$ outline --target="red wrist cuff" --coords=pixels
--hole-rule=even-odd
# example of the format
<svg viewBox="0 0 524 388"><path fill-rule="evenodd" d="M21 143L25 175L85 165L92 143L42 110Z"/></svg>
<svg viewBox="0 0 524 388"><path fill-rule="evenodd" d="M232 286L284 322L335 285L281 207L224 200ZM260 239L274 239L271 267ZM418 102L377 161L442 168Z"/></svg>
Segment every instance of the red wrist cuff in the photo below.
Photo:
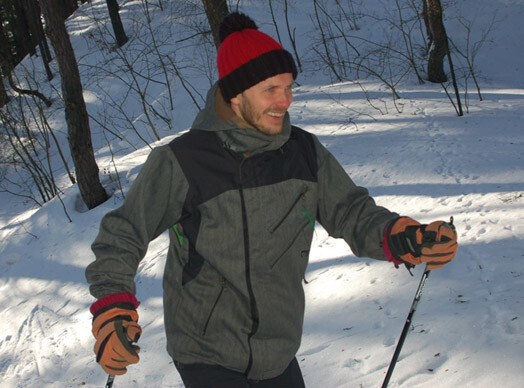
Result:
<svg viewBox="0 0 524 388"><path fill-rule="evenodd" d="M94 315L99 310L112 304L119 303L131 303L137 308L140 303L133 294L126 292L118 293L108 295L99 299L90 306L90 312Z"/></svg>
<svg viewBox="0 0 524 388"><path fill-rule="evenodd" d="M382 245L383 251L386 257L388 262L391 262L396 266L402 265L404 263L401 261L397 260L391 251L389 247L388 240L389 233L391 228L390 224L386 229L386 230L383 237L383 243Z"/></svg>

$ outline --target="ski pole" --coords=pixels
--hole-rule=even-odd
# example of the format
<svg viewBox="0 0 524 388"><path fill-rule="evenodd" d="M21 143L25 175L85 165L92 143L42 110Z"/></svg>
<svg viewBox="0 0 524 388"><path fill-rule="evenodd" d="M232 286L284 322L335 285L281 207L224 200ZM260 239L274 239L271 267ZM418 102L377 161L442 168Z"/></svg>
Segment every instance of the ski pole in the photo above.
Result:
<svg viewBox="0 0 524 388"><path fill-rule="evenodd" d="M108 375L108 377L105 388L111 388L113 385L114 380L115 376L116 375Z"/></svg>
<svg viewBox="0 0 524 388"><path fill-rule="evenodd" d="M427 279L431 271L426 266L418 287L413 301L400 337L396 348L388 369L386 376L382 385L382 388L386 388L388 384L392 374L404 342L410 327L415 312Z"/></svg>
<svg viewBox="0 0 524 388"><path fill-rule="evenodd" d="M422 276L419 284L404 326L396 348L388 369L386 376L382 385L382 388L386 388L388 384L392 374L404 342L406 337L419 301L421 297L427 278L431 271L426 264L426 266ZM454 222L454 218L450 216L450 222L445 224L454 230L455 230ZM406 265L408 270L411 268Z"/></svg>

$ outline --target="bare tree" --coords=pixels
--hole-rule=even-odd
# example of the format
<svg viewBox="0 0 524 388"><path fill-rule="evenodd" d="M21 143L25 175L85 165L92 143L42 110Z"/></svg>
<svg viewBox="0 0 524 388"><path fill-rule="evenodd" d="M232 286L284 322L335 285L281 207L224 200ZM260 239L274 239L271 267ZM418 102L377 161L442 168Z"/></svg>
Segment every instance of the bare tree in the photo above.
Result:
<svg viewBox="0 0 524 388"><path fill-rule="evenodd" d="M47 106L51 106L52 102L37 90L23 89L19 87L13 78L13 74L12 69L16 66L17 60L10 49L8 40L3 30L0 28L0 75L6 78L12 90L22 95L33 95L44 101ZM0 106L2 106L10 100L6 93L0 99L2 102Z"/></svg>
<svg viewBox="0 0 524 388"><path fill-rule="evenodd" d="M63 19L65 20L66 19L71 15L78 9L78 5L76 0L60 0L60 6L62 10Z"/></svg>
<svg viewBox="0 0 524 388"><path fill-rule="evenodd" d="M452 82L456 97L457 105L453 104L457 112L458 116L462 116L463 112L455 73L449 47L447 34L444 25L442 8L440 0L425 0L424 16L424 20L427 24L428 33L431 34L428 41L432 42L428 62L428 79L430 82L441 83L445 90L451 102L453 102L444 84L447 79L444 69L444 59L447 55L450 72L452 77Z"/></svg>
<svg viewBox="0 0 524 388"><path fill-rule="evenodd" d="M214 42L217 50L220 44L219 35L219 28L220 24L224 17L228 15L229 12L226 0L202 0L204 7L209 23L213 37Z"/></svg>
<svg viewBox="0 0 524 388"><path fill-rule="evenodd" d="M106 2L108 9L116 40L118 47L122 47L128 40L123 27L120 16L119 11L119 6L116 0L106 0Z"/></svg>
<svg viewBox="0 0 524 388"><path fill-rule="evenodd" d="M1 75L0 77L0 108L2 107L10 101L10 98L6 91ZM0 73L1 74L1 70Z"/></svg>
<svg viewBox="0 0 524 388"><path fill-rule="evenodd" d="M2 28L0 28L0 89L0 107L4 106L10 99L5 88L3 81L3 75L11 70L8 64L8 58L12 57L8 47L8 42L6 38Z"/></svg>
<svg viewBox="0 0 524 388"><path fill-rule="evenodd" d="M423 14L429 36L429 40L431 45L428 62L428 81L438 83L445 82L447 79L444 69L444 59L447 53L448 47L447 37L444 25L442 19L443 14L440 0L424 0L424 10Z"/></svg>
<svg viewBox="0 0 524 388"><path fill-rule="evenodd" d="M52 80L53 76L49 64L51 62L52 58L47 42L43 28L41 17L41 12L40 8L38 4L32 0L24 0L25 13L28 20L27 21L29 28L34 39L38 44L40 51L43 64L46 71L47 76L48 80Z"/></svg>
<svg viewBox="0 0 524 388"><path fill-rule="evenodd" d="M5 10L11 10L6 14L9 27L16 43L18 53L17 58L21 60L26 53L33 55L36 53L35 48L37 42L35 37L31 35L28 24L26 12L21 1L13 0L3 0Z"/></svg>
<svg viewBox="0 0 524 388"><path fill-rule="evenodd" d="M80 193L88 208L92 209L105 201L109 197L100 182L99 171L94 155L89 124L88 114L82 92L82 86L76 58L65 26L60 7L58 5L59 0L39 0L46 23L48 34L55 53L59 68L63 96L65 104L65 116L68 129L68 139L74 163Z"/></svg>

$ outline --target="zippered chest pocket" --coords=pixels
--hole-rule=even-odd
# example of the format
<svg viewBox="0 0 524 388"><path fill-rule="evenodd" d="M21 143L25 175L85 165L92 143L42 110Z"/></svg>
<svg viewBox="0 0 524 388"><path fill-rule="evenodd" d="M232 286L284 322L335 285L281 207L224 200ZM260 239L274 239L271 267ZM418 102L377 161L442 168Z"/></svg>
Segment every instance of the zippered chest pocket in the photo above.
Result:
<svg viewBox="0 0 524 388"><path fill-rule="evenodd" d="M275 206L279 209L277 216L272 218L272 219L267 230L272 235L285 225L288 227L297 227L302 228L305 223L310 223L312 228L314 229L314 218L313 220L314 213L307 209L312 207L310 203L308 206L307 196L310 189L307 185L303 185L295 195L289 196L290 199L286 200L281 198L274 198L274 201L282 201L286 206Z"/></svg>
<svg viewBox="0 0 524 388"><path fill-rule="evenodd" d="M293 273L298 270L297 274L302 272L301 268L307 264L310 246L315 226L315 189L302 182L302 185L295 185L293 192L288 186L277 194L273 200L272 208L273 212L271 219L266 229L268 233L268 237L266 249L267 261L270 269L274 269L286 257L284 265L294 267Z"/></svg>

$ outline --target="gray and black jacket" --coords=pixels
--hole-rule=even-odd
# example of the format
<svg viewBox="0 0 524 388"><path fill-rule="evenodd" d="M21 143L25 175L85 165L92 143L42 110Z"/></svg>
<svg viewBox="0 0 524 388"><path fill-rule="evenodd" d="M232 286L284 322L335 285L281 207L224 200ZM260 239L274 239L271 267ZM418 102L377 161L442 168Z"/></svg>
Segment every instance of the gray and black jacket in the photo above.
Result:
<svg viewBox="0 0 524 388"><path fill-rule="evenodd" d="M287 114L283 133L275 136L267 136L247 126L235 116L214 87L210 91L205 109L197 116L190 131L178 137L168 145L158 147L152 151L121 207L108 213L102 220L99 234L92 246L97 259L88 266L86 273L92 295L98 298L121 292L135 293L134 276L150 242L169 229L170 243L163 280L165 324L169 354L178 362L214 364L245 373L252 379L267 379L281 374L295 355L300 345L305 305L302 282L308 262L315 221L319 222L331 236L345 239L357 256L385 259L381 244L386 227L398 215L376 205L365 189L354 184L340 165L312 134L290 125Z"/></svg>

